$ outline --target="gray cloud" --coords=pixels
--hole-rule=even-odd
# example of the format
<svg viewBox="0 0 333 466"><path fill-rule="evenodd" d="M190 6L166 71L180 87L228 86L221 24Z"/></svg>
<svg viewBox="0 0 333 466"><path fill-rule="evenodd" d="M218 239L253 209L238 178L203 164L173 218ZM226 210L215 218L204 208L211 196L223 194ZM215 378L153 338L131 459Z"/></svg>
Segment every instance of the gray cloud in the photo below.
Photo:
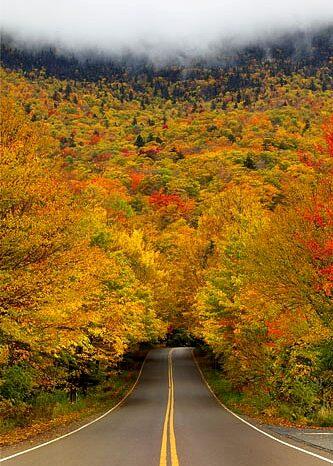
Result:
<svg viewBox="0 0 333 466"><path fill-rule="evenodd" d="M152 57L180 51L185 54L206 53L217 43L239 45L254 39L260 39L291 30L306 30L333 23L333 0L149 0L2 0L1 28L13 34L24 44L28 41L33 44L52 43L69 50L97 49L103 53L122 53L126 51L146 52Z"/></svg>

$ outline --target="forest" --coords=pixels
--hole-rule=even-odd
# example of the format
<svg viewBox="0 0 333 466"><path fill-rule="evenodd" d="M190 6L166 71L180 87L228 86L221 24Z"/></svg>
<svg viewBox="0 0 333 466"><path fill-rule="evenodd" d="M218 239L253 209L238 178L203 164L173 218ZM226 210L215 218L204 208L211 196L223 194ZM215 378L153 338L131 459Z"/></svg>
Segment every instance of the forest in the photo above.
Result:
<svg viewBox="0 0 333 466"><path fill-rule="evenodd" d="M85 393L109 378L127 354L149 344L161 344L166 335L183 328L215 356L223 381L258 410L266 416L304 425L333 426L333 114L332 110L333 70L332 36L328 32L312 41L311 53L295 57L285 44L268 57L259 48L241 51L238 63L220 66L193 64L155 68L149 65L113 70L106 64L88 64L72 68L52 51L32 53L4 44L2 59L0 213L1 218L0 387L1 433L23 422L36 405L56 404L56 393Z"/></svg>

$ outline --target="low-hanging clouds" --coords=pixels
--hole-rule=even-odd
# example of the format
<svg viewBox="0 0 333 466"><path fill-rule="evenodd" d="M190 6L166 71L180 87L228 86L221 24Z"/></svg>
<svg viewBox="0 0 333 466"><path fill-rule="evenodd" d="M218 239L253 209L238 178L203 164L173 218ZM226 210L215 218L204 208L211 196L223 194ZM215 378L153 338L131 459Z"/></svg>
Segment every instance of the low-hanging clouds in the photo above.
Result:
<svg viewBox="0 0 333 466"><path fill-rule="evenodd" d="M145 53L152 56L171 54L176 51L186 54L207 53L215 43L226 47L230 44L241 45L251 41L256 41L291 31L308 31L319 27L333 24L333 0L147 0L2 0L1 29L11 34L23 45L53 44L65 50L78 51L90 49L97 50L104 54L115 54L127 52Z"/></svg>

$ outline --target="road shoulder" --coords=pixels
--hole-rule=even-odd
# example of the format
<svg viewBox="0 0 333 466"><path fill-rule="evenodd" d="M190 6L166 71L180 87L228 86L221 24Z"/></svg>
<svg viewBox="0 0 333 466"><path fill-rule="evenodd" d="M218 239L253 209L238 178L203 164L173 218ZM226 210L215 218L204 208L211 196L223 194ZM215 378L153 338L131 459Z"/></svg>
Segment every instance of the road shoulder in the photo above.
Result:
<svg viewBox="0 0 333 466"><path fill-rule="evenodd" d="M90 411L86 410L78 413L78 418L72 419L65 423L52 425L51 423L44 425L46 429L34 434L32 430L26 438L0 446L0 460L4 458L26 450L33 449L47 443L51 443L80 430L92 424L113 411L122 405L135 388L140 378L148 352L144 352L145 355L136 369L131 371L131 377L127 379L122 391L119 391L118 396L113 396L106 402L100 405L99 409L95 409Z"/></svg>
<svg viewBox="0 0 333 466"><path fill-rule="evenodd" d="M274 425L266 424L257 419L248 416L242 413L237 412L237 414L229 407L225 405L224 400L220 399L206 379L206 375L204 369L200 364L200 358L196 357L195 352L193 350L192 355L201 377L204 383L220 405L232 414L253 428L263 433L276 439L277 441L284 442L292 447L304 449L304 450L314 454L318 454L328 459L333 463L333 428L321 429L307 429L292 427L282 427Z"/></svg>

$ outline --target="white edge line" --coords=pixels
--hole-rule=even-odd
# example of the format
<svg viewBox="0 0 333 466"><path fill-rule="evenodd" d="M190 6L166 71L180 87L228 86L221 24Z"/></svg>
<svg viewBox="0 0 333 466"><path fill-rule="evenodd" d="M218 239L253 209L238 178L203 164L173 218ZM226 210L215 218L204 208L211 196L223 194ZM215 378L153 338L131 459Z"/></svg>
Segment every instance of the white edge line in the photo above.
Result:
<svg viewBox="0 0 333 466"><path fill-rule="evenodd" d="M227 411L242 422L255 430L272 439L277 442L304 453L320 459L328 463L333 464L333 460L330 459L309 451L293 445L281 440L274 436L260 429L236 414L224 405L216 395L206 380L194 354L194 352L192 349L192 354L194 361L203 381L213 396L220 405Z"/></svg>
<svg viewBox="0 0 333 466"><path fill-rule="evenodd" d="M76 429L58 437L25 450L16 453L4 458L0 459L0 463L14 458L43 447L58 441L72 435L89 426L95 423L103 418L121 406L125 401L131 394L137 385L142 373L148 354L148 352L141 366L138 376L133 385L123 398L113 407L95 419L84 425Z"/></svg>

